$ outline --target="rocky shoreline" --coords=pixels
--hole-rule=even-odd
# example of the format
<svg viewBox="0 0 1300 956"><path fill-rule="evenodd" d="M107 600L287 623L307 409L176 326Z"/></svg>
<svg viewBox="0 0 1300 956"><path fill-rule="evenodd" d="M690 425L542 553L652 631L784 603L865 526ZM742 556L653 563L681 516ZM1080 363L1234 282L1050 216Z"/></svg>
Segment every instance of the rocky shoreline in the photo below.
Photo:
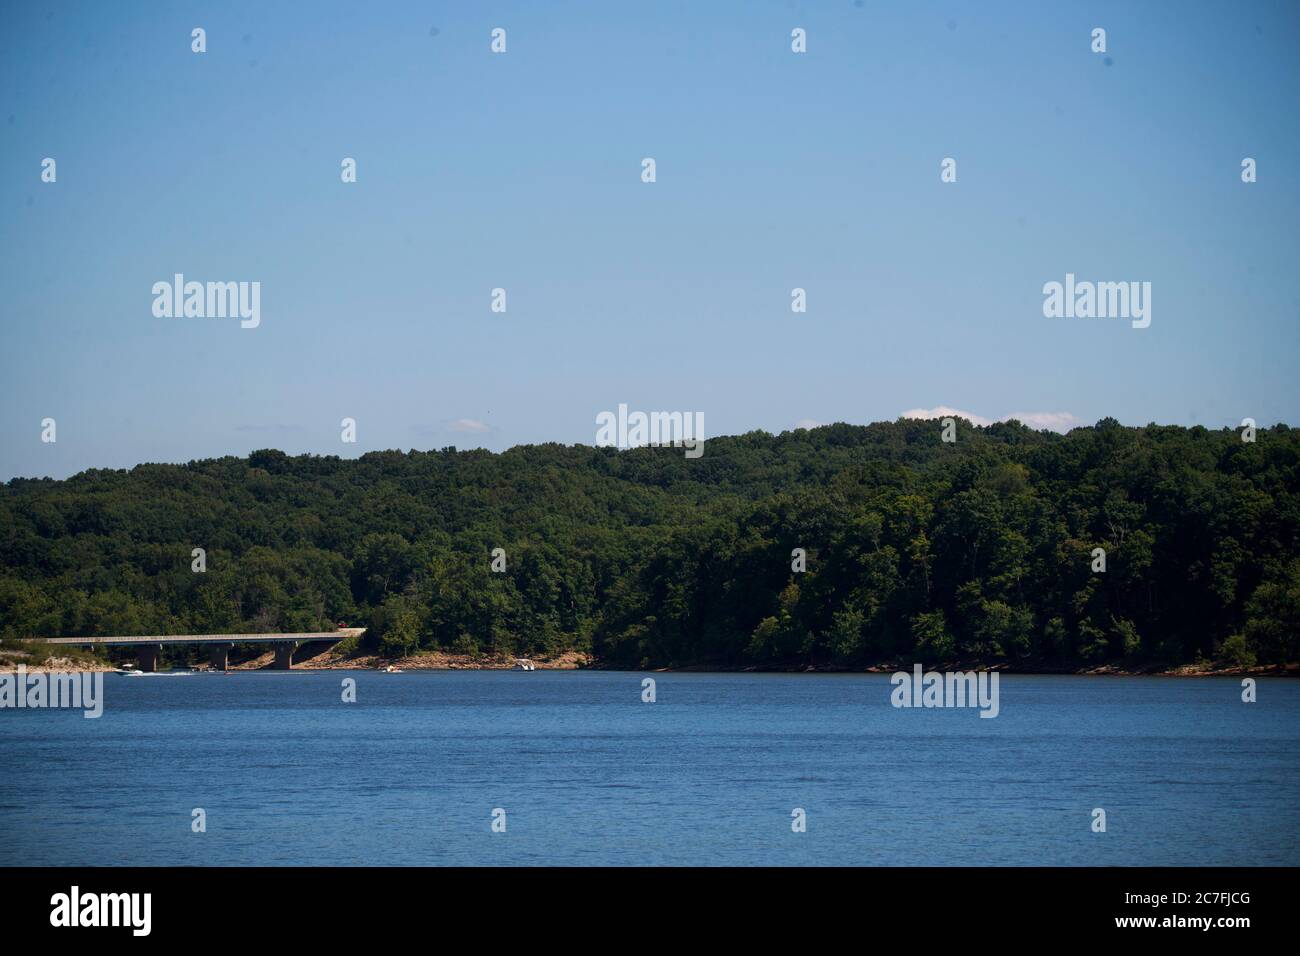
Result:
<svg viewBox="0 0 1300 956"><path fill-rule="evenodd" d="M398 658L384 658L374 654L345 655L331 650L312 658L292 664L295 670L322 670L341 669L382 670L388 667L403 670L512 670L520 659L512 656L470 655L434 651ZM529 658L537 669L575 670L593 666L591 656L571 651L549 658ZM230 670L259 670L269 667L275 656L269 652L254 659L230 666Z"/></svg>
<svg viewBox="0 0 1300 956"><path fill-rule="evenodd" d="M1005 674L1084 676L1234 677L1241 676L1300 677L1300 664L1241 667L1209 663L1181 665L1172 669L1155 666L1129 668L1108 664L1072 668L1017 665L1006 663L959 662L927 665L927 670L948 671L990 670ZM437 670L513 670L520 659L511 656L471 655L435 651L399 658L384 658L374 654L345 655L331 649L312 658L294 663L293 670ZM681 667L644 667L646 673L889 673L911 670L912 662L899 662L858 668L801 664L778 667L688 665ZM87 656L50 658L38 665L26 664L26 671L33 673L57 671L111 672L123 666ZM569 651L555 656L529 659L537 670L618 670L586 653ZM230 666L230 671L252 671L270 669L275 655L271 652ZM0 660L0 673L13 672L22 660ZM198 664L195 670L207 670L207 664Z"/></svg>

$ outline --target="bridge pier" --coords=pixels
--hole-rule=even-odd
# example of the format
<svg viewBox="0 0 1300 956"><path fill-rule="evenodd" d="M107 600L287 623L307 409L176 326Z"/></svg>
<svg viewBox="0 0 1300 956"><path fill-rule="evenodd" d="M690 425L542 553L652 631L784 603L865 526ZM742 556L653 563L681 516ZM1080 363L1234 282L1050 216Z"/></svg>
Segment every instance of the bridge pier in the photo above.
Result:
<svg viewBox="0 0 1300 956"><path fill-rule="evenodd" d="M226 671L228 668L228 660L229 652L234 645L231 643L217 643L209 645L210 669L220 671Z"/></svg>
<svg viewBox="0 0 1300 956"><path fill-rule="evenodd" d="M138 646L137 653L138 669L143 672L150 673L156 672L162 649L162 644L146 644Z"/></svg>
<svg viewBox="0 0 1300 956"><path fill-rule="evenodd" d="M291 669L293 653L298 646L298 642L283 642L275 644L275 658L271 669L284 670Z"/></svg>

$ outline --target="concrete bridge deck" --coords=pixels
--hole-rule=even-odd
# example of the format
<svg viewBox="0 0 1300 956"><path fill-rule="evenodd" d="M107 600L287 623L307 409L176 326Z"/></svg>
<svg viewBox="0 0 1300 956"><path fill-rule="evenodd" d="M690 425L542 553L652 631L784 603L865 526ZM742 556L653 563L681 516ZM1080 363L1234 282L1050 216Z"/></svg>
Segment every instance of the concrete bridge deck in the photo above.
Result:
<svg viewBox="0 0 1300 956"><path fill-rule="evenodd" d="M365 632L366 628L340 628L334 631L283 633L126 636L62 637L39 639L48 644L92 647L131 646L138 648L139 669L148 672L155 672L162 647L177 645L203 645L209 648L211 667L220 670L227 670L229 649L236 643L272 644L275 649L274 669L291 669L295 651L304 644L335 644L350 637L359 636Z"/></svg>

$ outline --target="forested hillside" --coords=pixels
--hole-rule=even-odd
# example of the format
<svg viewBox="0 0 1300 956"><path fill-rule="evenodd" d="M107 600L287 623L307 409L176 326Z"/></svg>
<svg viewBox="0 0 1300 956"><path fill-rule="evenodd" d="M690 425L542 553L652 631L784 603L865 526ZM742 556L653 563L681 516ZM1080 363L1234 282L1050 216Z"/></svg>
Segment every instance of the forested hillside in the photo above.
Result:
<svg viewBox="0 0 1300 956"><path fill-rule="evenodd" d="M956 444L941 443L938 422L904 421L708 440L703 458L687 460L680 449L524 446L497 455L486 451L384 452L349 460L258 451L248 457L86 472L64 481L16 479L0 490L0 633L10 640L32 636L305 630L345 623L371 627L366 639L391 656L423 647L538 655L570 648L590 651L609 666L859 666L880 662L1017 662L1039 666L1191 661L1199 657L1262 662L1300 661L1300 432L1278 425L1245 444L1237 431L1157 426L1130 429L1110 420L1062 436L1007 422L978 430L962 422ZM193 548L206 549L207 572L191 571ZM505 550L505 573L491 571L492 549ZM795 548L806 549L806 572L791 570ZM1106 551L1106 570L1095 573L1093 549Z"/></svg>

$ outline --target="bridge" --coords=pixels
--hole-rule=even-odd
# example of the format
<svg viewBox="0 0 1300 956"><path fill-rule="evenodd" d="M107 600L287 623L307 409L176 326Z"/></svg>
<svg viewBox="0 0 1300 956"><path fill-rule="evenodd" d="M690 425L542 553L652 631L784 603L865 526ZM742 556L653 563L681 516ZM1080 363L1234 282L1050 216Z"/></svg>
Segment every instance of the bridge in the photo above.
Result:
<svg viewBox="0 0 1300 956"><path fill-rule="evenodd" d="M304 645L313 645L309 658L345 639L363 634L366 629L341 627L335 631L265 634L177 635L85 637L57 637L40 639L47 644L89 647L137 647L139 670L152 673L156 671L163 646L190 645L206 646L209 650L211 668L223 671L227 669L229 652L234 643L267 644L273 646L275 653L272 669L288 669L292 667L295 652Z"/></svg>

